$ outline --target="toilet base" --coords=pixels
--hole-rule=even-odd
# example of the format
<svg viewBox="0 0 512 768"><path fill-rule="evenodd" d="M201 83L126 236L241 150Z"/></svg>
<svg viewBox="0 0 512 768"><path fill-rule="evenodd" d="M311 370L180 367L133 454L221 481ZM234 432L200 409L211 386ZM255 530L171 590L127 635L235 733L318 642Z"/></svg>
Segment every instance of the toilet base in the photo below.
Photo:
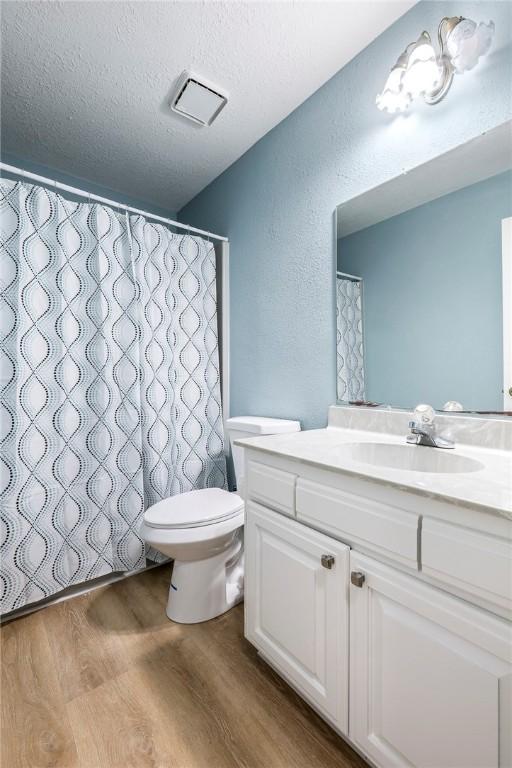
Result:
<svg viewBox="0 0 512 768"><path fill-rule="evenodd" d="M168 618L175 622L190 624L207 621L224 613L243 599L243 576L244 570L243 539L237 536L229 548L221 553L203 560L187 561L174 561L166 613Z"/></svg>

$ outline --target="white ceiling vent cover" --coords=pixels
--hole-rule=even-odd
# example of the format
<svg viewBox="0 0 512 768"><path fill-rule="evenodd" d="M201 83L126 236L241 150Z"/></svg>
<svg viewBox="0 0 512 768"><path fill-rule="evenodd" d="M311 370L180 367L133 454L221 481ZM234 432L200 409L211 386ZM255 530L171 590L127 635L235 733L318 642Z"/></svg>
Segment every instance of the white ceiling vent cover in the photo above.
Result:
<svg viewBox="0 0 512 768"><path fill-rule="evenodd" d="M184 72L179 80L176 95L171 103L171 110L189 119L198 124L207 126L211 125L228 101L228 95L215 85L188 72Z"/></svg>

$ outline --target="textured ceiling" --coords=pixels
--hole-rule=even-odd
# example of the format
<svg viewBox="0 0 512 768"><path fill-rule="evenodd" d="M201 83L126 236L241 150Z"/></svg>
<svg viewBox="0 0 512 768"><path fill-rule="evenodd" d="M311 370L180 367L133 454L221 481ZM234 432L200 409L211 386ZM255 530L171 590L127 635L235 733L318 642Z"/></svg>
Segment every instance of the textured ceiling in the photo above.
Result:
<svg viewBox="0 0 512 768"><path fill-rule="evenodd" d="M171 210L178 210L415 3L410 0L335 2L73 2L17 2L2 2L2 64L1 121L3 150ZM190 69L230 92L229 103L211 128L199 127L172 113L167 105L175 83L184 69Z"/></svg>

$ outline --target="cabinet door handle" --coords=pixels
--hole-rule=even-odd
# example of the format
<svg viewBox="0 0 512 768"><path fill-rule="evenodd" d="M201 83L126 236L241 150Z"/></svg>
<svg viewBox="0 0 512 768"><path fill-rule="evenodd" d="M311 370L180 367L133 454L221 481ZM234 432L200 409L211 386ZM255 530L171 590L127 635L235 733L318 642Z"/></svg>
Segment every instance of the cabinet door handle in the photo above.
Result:
<svg viewBox="0 0 512 768"><path fill-rule="evenodd" d="M356 571L352 571L351 574L351 583L355 586L361 589L365 581L365 575L361 572Z"/></svg>
<svg viewBox="0 0 512 768"><path fill-rule="evenodd" d="M332 569L333 566L335 562L335 560L334 556L325 554L321 556L321 563L324 568L328 569Z"/></svg>

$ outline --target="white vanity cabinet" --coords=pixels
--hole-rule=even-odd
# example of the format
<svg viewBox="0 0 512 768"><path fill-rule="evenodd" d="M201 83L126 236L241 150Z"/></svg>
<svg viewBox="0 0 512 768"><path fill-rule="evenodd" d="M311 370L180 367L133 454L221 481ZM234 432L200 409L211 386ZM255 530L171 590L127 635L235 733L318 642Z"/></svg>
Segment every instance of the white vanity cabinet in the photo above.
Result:
<svg viewBox="0 0 512 768"><path fill-rule="evenodd" d="M512 603L510 576L512 524L504 518L486 519L471 511L433 504L430 500L308 466L303 463L249 450L247 459L245 633L264 658L340 732L379 768L512 768L512 622L505 617Z"/></svg>
<svg viewBox="0 0 512 768"><path fill-rule="evenodd" d="M249 502L246 511L245 633L247 637L278 671L343 733L348 732L348 603L349 547L253 502Z"/></svg>
<svg viewBox="0 0 512 768"><path fill-rule="evenodd" d="M351 573L358 573L360 586L352 585L350 597L350 736L354 743L378 765L387 768L418 766L426 768L498 768L512 765L512 676L510 628L504 620L365 556L351 552Z"/></svg>

